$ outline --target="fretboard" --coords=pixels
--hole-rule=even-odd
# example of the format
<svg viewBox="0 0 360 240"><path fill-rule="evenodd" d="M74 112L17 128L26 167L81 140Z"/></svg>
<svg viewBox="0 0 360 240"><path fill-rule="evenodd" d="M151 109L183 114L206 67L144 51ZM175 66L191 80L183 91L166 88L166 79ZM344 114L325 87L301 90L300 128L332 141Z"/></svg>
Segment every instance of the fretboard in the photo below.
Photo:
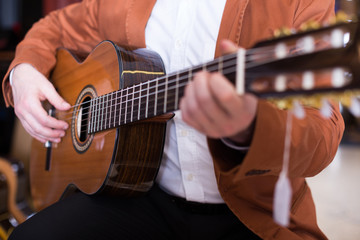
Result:
<svg viewBox="0 0 360 240"><path fill-rule="evenodd" d="M165 114L179 109L179 104L180 100L184 94L184 90L186 86L192 79L194 74L202 69L210 72L214 72L218 71L229 77L235 73L236 67L236 55L234 54L222 58L218 58L205 64L172 74L164 76L135 85L101 96L92 99L90 103L88 127L88 133L93 133L117 127L134 122Z"/></svg>

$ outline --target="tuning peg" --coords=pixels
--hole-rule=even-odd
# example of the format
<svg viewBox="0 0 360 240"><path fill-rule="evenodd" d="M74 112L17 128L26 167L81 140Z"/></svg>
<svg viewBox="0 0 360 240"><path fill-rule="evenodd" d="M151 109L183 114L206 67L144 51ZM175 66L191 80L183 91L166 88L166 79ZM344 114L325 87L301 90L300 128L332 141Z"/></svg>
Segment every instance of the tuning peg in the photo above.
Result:
<svg viewBox="0 0 360 240"><path fill-rule="evenodd" d="M354 17L348 15L348 14L341 10L339 10L334 17L330 19L329 23L332 25L334 25L340 23L345 23L349 21L353 20Z"/></svg>
<svg viewBox="0 0 360 240"><path fill-rule="evenodd" d="M324 98L322 100L322 106L320 110L322 116L327 119L331 117L332 113L332 108L328 100Z"/></svg>
<svg viewBox="0 0 360 240"><path fill-rule="evenodd" d="M283 28L276 29L274 32L274 37L283 37L291 35L295 33L294 29L293 29L286 27L281 27Z"/></svg>
<svg viewBox="0 0 360 240"><path fill-rule="evenodd" d="M322 25L318 22L313 20L309 20L311 21L308 21L302 24L299 29L300 31L304 32L306 31L319 29L321 26Z"/></svg>
<svg viewBox="0 0 360 240"><path fill-rule="evenodd" d="M351 100L351 105L350 103L349 111L356 117L360 117L360 99L357 97L353 97Z"/></svg>

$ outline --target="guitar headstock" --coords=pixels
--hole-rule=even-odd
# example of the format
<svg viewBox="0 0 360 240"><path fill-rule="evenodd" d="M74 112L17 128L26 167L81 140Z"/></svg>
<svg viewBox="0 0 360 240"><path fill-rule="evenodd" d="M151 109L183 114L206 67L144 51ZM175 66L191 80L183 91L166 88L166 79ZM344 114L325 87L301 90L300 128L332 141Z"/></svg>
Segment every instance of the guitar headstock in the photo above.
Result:
<svg viewBox="0 0 360 240"><path fill-rule="evenodd" d="M359 101L356 97L360 95L360 25L357 20L347 21L342 14L337 15L337 23L322 27L315 23L309 23L306 32L304 29L294 34L291 30L283 30L278 33L279 37L266 41L260 42L246 52L245 85L245 91L250 92L261 98L266 98L272 100L279 108L287 108L292 107L294 100L320 108L323 104L323 99L332 99L340 102L349 107L353 101Z"/></svg>

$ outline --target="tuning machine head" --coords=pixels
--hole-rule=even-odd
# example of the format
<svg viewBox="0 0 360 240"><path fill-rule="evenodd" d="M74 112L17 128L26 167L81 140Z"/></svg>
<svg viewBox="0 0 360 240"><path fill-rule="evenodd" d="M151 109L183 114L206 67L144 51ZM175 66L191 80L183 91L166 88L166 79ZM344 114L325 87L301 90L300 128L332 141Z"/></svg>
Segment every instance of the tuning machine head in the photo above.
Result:
<svg viewBox="0 0 360 240"><path fill-rule="evenodd" d="M287 27L282 27L280 28L275 30L274 33L274 37L277 38L288 36L289 36L295 33L295 30Z"/></svg>
<svg viewBox="0 0 360 240"><path fill-rule="evenodd" d="M334 25L342 23L347 23L347 22L356 20L356 18L355 16L351 16L344 12L345 11L339 10L334 17L330 19L329 23L330 25Z"/></svg>

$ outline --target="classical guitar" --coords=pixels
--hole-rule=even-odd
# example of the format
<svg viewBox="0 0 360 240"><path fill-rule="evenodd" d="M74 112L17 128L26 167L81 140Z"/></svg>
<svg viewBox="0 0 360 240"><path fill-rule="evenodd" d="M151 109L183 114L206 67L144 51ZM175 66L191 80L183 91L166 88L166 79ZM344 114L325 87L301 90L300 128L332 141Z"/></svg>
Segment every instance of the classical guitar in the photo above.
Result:
<svg viewBox="0 0 360 240"><path fill-rule="evenodd" d="M335 95L339 92L351 91L356 95L360 86L359 50L357 38L360 33L356 22L340 24L258 43L251 49L224 56L202 65L166 75L160 57L155 53L145 49L132 49L122 48L109 41L102 42L88 55L77 55L65 49L59 49L57 53L57 63L51 75L51 80L61 96L74 106L67 112L57 112L50 109L49 114L69 122L70 128L61 143L48 143L45 148L39 141L33 141L30 164L30 179L35 208L41 209L57 201L63 194L65 190L74 187L87 194L101 193L128 196L134 196L148 191L152 186L157 173L162 155L166 123L173 116L172 111L179 109L179 101L183 95L185 87L195 72L201 70L222 72L227 78L235 84L240 94L250 92L261 98L279 99L277 103L284 104L284 99L292 99L296 97L318 99L319 95L328 94Z"/></svg>

